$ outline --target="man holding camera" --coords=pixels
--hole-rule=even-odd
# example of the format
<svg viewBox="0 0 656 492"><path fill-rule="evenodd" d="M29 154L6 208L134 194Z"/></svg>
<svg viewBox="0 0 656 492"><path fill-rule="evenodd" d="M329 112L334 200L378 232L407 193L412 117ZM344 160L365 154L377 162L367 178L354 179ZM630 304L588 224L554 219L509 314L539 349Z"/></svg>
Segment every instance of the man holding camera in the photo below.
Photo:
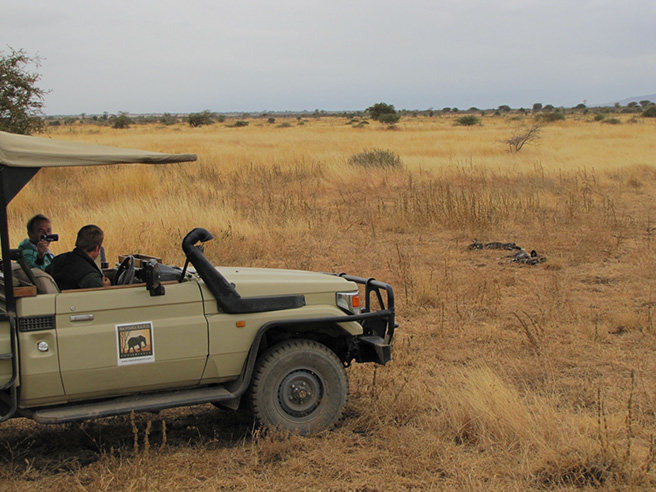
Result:
<svg viewBox="0 0 656 492"><path fill-rule="evenodd" d="M29 267L44 270L51 263L54 256L49 249L50 242L58 239L57 235L52 233L51 221L45 216L41 214L37 214L28 221L27 226L28 237L21 242L18 247L21 251Z"/></svg>

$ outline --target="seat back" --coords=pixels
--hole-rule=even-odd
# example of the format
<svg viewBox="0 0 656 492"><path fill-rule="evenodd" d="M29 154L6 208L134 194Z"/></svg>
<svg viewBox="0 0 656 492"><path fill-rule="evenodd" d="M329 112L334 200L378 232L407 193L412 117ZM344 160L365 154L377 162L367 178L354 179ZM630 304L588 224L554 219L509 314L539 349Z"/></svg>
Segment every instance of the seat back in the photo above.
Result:
<svg viewBox="0 0 656 492"><path fill-rule="evenodd" d="M49 274L44 271L37 268L32 268L31 271L36 280L37 294L46 294L59 293L60 290L55 281ZM23 283L29 285L33 285L27 275L17 263L12 263L13 276L19 279Z"/></svg>

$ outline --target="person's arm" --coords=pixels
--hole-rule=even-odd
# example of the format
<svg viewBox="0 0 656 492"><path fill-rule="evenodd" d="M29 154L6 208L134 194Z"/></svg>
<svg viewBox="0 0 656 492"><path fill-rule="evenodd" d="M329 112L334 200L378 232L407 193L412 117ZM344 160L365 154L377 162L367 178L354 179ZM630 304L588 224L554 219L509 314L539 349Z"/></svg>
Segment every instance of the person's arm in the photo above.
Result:
<svg viewBox="0 0 656 492"><path fill-rule="evenodd" d="M37 268L43 270L50 264L53 257L52 253L49 252L48 248L48 244L46 241L42 241L35 246L26 246L26 240L18 246L30 268Z"/></svg>
<svg viewBox="0 0 656 492"><path fill-rule="evenodd" d="M27 264L30 268L37 268L44 269L45 267L43 259L39 261L38 257L38 253L36 248L23 247L22 244L19 247L25 260Z"/></svg>
<svg viewBox="0 0 656 492"><path fill-rule="evenodd" d="M49 253L49 243L45 240L40 240L36 245L37 254L36 255L35 264L37 268L44 269L50 262L48 257Z"/></svg>
<svg viewBox="0 0 656 492"><path fill-rule="evenodd" d="M81 278L78 284L80 289L94 288L103 287L104 285L103 280L103 276L98 272L91 272Z"/></svg>
<svg viewBox="0 0 656 492"><path fill-rule="evenodd" d="M25 258L27 265L31 268L43 268L38 262L37 251L33 249L22 249L23 257Z"/></svg>

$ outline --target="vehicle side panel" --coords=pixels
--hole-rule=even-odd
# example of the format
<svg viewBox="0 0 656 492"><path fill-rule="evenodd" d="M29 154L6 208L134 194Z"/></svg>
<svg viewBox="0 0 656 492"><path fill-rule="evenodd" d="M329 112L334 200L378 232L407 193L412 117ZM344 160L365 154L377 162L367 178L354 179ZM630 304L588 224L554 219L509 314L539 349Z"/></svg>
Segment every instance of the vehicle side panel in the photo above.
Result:
<svg viewBox="0 0 656 492"><path fill-rule="evenodd" d="M208 314L210 341L210 353L206 370L203 377L203 383L220 382L236 378L242 371L244 363L257 332L264 324L277 321L306 319L310 320L320 318L344 316L344 312L335 306L325 305L312 305L296 309L247 314L234 314L218 313L216 309L216 301L206 301L207 310L213 310L213 314ZM343 328L345 334L356 335L362 334L362 327L356 322L340 323Z"/></svg>
<svg viewBox="0 0 656 492"><path fill-rule="evenodd" d="M143 285L120 289L98 289L90 291L69 291L57 295L57 330L62 376L66 396L70 399L104 396L171 387L181 387L199 384L206 363L208 348L207 322L204 316L199 285L193 281L179 284L167 285L165 295L152 297ZM83 317L91 315L93 320L76 321Z"/></svg>
<svg viewBox="0 0 656 492"><path fill-rule="evenodd" d="M12 354L10 325L10 321L3 312L0 316L3 319L0 319L0 354ZM0 388L10 381L12 377L12 359L7 358L5 359L0 359Z"/></svg>
<svg viewBox="0 0 656 492"><path fill-rule="evenodd" d="M20 394L19 406L23 407L28 405L43 404L59 401L63 398L64 391L60 373L59 356L54 318L56 294L49 294L17 299L19 354L21 373L19 390ZM40 326L36 325L36 329L27 328L33 323L26 323L27 320L47 320ZM37 348L41 342L47 343L47 350L42 351Z"/></svg>

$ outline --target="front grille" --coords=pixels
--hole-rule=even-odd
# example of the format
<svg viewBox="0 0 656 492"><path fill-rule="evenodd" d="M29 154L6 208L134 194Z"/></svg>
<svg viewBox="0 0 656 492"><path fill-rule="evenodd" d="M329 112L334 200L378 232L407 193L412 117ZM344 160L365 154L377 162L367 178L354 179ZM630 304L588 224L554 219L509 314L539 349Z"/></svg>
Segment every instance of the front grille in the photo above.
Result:
<svg viewBox="0 0 656 492"><path fill-rule="evenodd" d="M18 323L19 327L19 331L23 332L27 332L43 330L55 329L55 315L46 315L44 316L39 316L23 317L19 318Z"/></svg>

